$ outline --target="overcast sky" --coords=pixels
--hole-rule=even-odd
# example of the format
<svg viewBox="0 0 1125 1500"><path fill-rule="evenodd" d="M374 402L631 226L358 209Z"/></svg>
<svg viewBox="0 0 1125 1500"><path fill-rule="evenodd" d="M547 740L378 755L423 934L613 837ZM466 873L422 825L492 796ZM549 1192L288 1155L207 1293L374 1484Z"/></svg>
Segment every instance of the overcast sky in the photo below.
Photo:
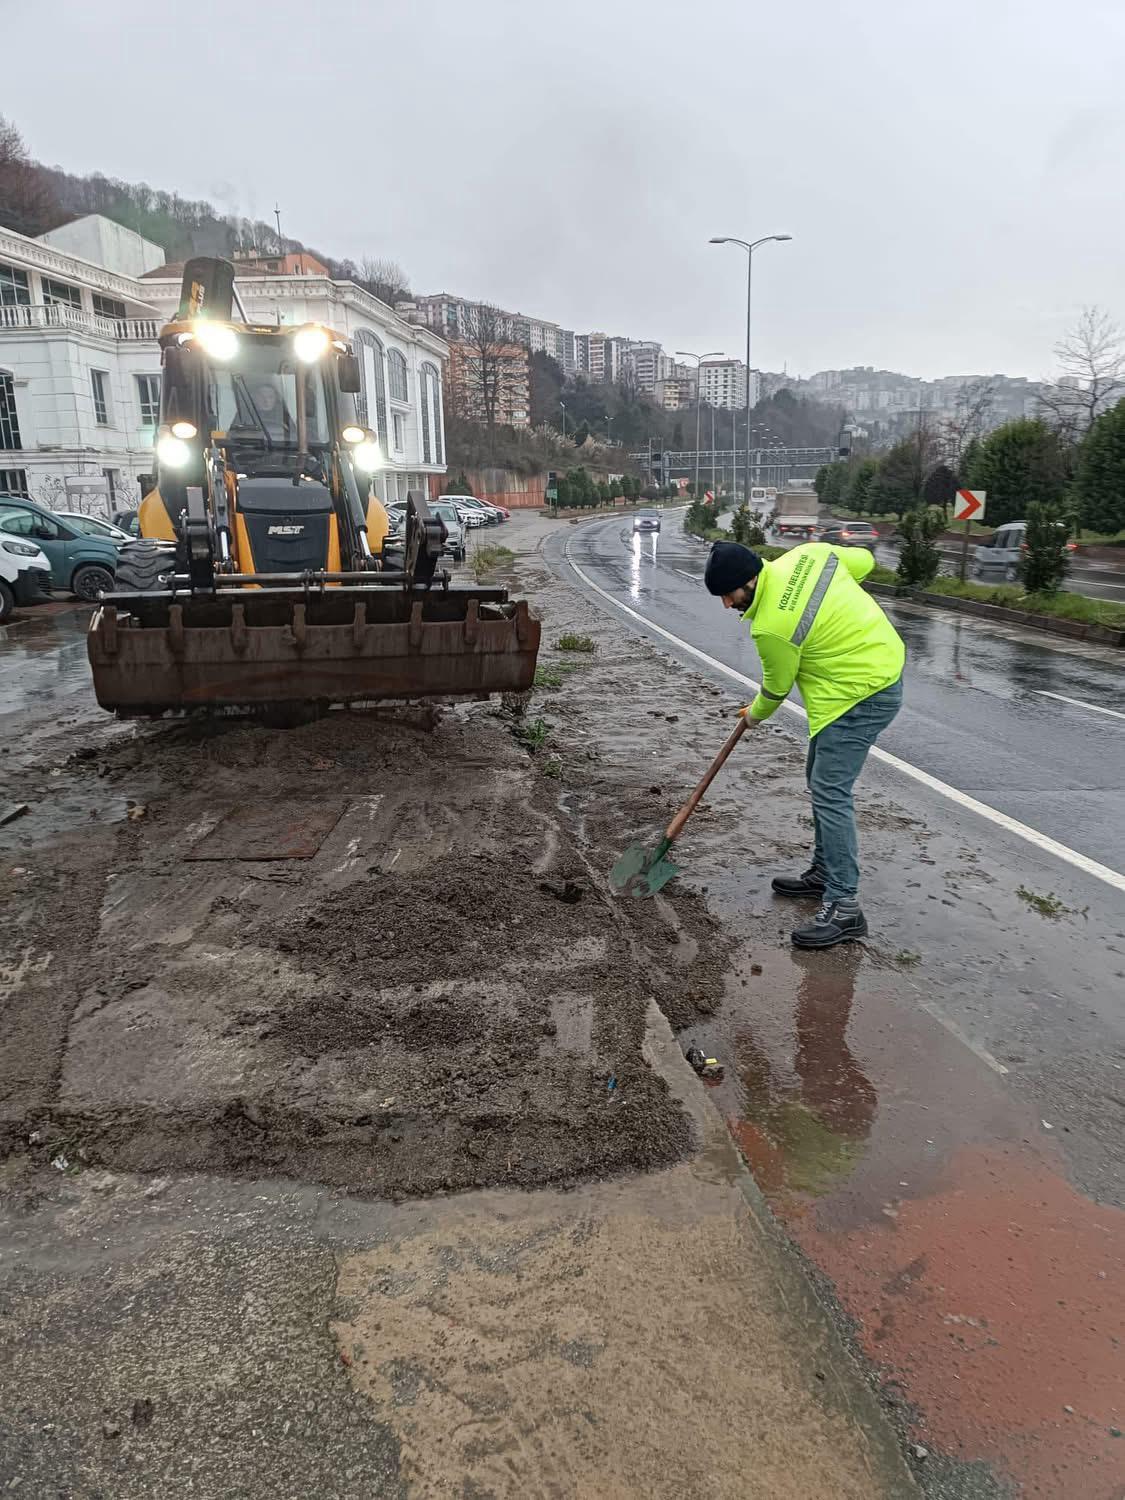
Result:
<svg viewBox="0 0 1125 1500"><path fill-rule="evenodd" d="M670 350L741 352L744 341L744 252L706 243L711 235L793 234L793 241L756 252L753 365L807 375L820 368L868 364L924 375L1004 372L1039 377L1052 369L1051 348L1085 304L1099 303L1124 322L1125 3L1121 0L866 0L683 0L572 0L567 4L474 0L310 4L305 0L196 0L190 5L152 5L150 0L0 0L7 58L1 106L41 160L210 198L227 210L267 217L279 200L284 230L339 256L392 255L419 291L449 290L562 322L567 327L658 339Z"/></svg>

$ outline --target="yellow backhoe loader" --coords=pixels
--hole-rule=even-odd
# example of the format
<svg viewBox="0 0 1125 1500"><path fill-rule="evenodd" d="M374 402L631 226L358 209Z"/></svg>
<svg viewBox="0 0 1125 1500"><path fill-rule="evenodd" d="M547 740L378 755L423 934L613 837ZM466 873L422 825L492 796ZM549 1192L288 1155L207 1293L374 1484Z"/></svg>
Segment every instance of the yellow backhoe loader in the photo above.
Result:
<svg viewBox="0 0 1125 1500"><path fill-rule="evenodd" d="M456 585L440 564L446 529L418 490L408 496L405 545L393 558L384 555L386 512L372 493L371 475L381 464L378 436L357 421L355 397L361 389L359 364L347 340L322 325L258 326L233 316L238 301L230 262L200 257L186 263L178 313L161 331L162 385L155 474L139 508L141 538L122 547L114 592L104 596L90 623L88 650L98 702L123 716L155 716L169 710L307 705L432 697L474 697L531 687L541 630L524 601L509 601L506 589Z"/></svg>

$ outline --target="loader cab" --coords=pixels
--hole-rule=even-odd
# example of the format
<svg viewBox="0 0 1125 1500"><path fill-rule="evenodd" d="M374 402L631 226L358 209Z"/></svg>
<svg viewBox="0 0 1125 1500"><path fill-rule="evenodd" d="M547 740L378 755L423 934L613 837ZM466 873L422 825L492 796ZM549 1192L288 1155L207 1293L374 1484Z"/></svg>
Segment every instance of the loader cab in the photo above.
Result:
<svg viewBox="0 0 1125 1500"><path fill-rule="evenodd" d="M217 320L187 319L166 326L160 338L163 353L162 420L156 443L157 486L142 502L140 524L143 537L180 541L189 488L197 486L205 493L225 571L286 576L309 571L364 567L374 550L366 540L371 472L379 461L374 435L357 423L354 398L359 374L347 343L323 326L263 327Z"/></svg>

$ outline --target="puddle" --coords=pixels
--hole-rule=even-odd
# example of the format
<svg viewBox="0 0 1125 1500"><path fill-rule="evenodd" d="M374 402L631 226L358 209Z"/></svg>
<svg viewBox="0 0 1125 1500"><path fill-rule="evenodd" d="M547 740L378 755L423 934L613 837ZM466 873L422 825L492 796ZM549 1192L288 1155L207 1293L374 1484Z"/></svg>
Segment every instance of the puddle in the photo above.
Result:
<svg viewBox="0 0 1125 1500"><path fill-rule="evenodd" d="M1030 1493L1116 1497L1125 1481L1125 1440L1117 1440L1125 1394L1119 1347L1125 1333L1119 1290L1125 1270L1125 1214L1087 1199L1066 1182L1061 1158L1005 1083L922 996L910 979L858 947L823 955L761 947L738 955L718 1014L679 1034L720 1059L726 1072L710 1093L774 1211L802 1250L830 1281L865 1350L915 1418L918 1441L1013 1476Z"/></svg>
<svg viewBox="0 0 1125 1500"><path fill-rule="evenodd" d="M28 798L28 812L0 827L0 850L25 850L47 838L90 826L101 826L125 820L130 799L109 791L101 781L89 790L77 788L69 782L57 792L35 799Z"/></svg>

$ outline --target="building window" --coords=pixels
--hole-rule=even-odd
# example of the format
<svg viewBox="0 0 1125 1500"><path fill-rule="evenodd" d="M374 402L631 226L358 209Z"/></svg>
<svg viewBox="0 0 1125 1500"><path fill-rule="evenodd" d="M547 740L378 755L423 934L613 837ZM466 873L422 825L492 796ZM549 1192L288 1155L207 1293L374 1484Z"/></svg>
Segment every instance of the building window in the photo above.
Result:
<svg viewBox="0 0 1125 1500"><path fill-rule="evenodd" d="M408 400L407 373L406 360L400 351L391 349L388 358L390 393L392 399L404 402Z"/></svg>
<svg viewBox="0 0 1125 1500"><path fill-rule="evenodd" d="M160 402L160 376L156 374L136 375L136 378L142 428L154 428L159 424Z"/></svg>
<svg viewBox="0 0 1125 1500"><path fill-rule="evenodd" d="M405 442L405 423L403 414L395 412L393 416L393 426L394 448L396 452L404 452Z"/></svg>
<svg viewBox="0 0 1125 1500"><path fill-rule="evenodd" d="M27 482L26 469L0 469L0 495L16 497L30 498Z"/></svg>
<svg viewBox="0 0 1125 1500"><path fill-rule="evenodd" d="M125 304L117 299L93 293L93 309L95 314L108 318L122 320L127 316Z"/></svg>
<svg viewBox="0 0 1125 1500"><path fill-rule="evenodd" d="M30 297L29 279L27 273L11 266L0 264L0 306L30 306Z"/></svg>
<svg viewBox="0 0 1125 1500"><path fill-rule="evenodd" d="M99 370L90 370L95 422L101 426L109 426L109 406L107 390L108 380L107 373Z"/></svg>
<svg viewBox="0 0 1125 1500"><path fill-rule="evenodd" d="M81 293L79 288L46 277L42 279L43 298L44 304L50 306L56 305L69 307L79 311L82 309Z"/></svg>
<svg viewBox="0 0 1125 1500"><path fill-rule="evenodd" d="M422 462L427 465L431 463L431 443L429 389L429 382L425 367L422 368L419 381L419 418L421 437Z"/></svg>
<svg viewBox="0 0 1125 1500"><path fill-rule="evenodd" d="M18 450L22 447L16 409L12 375L0 373L0 449L9 450Z"/></svg>
<svg viewBox="0 0 1125 1500"><path fill-rule="evenodd" d="M357 399L357 415L363 425L373 428L380 440L386 443L389 437L387 421L386 394L384 371L385 348L377 336L369 330L363 329L356 334L361 370L362 393Z"/></svg>
<svg viewBox="0 0 1125 1500"><path fill-rule="evenodd" d="M440 376L435 365L426 362L420 369L420 387L425 403L425 417L432 431L433 462L439 465L443 463L442 448L441 409L441 395ZM431 462L428 454L424 453L424 462Z"/></svg>

